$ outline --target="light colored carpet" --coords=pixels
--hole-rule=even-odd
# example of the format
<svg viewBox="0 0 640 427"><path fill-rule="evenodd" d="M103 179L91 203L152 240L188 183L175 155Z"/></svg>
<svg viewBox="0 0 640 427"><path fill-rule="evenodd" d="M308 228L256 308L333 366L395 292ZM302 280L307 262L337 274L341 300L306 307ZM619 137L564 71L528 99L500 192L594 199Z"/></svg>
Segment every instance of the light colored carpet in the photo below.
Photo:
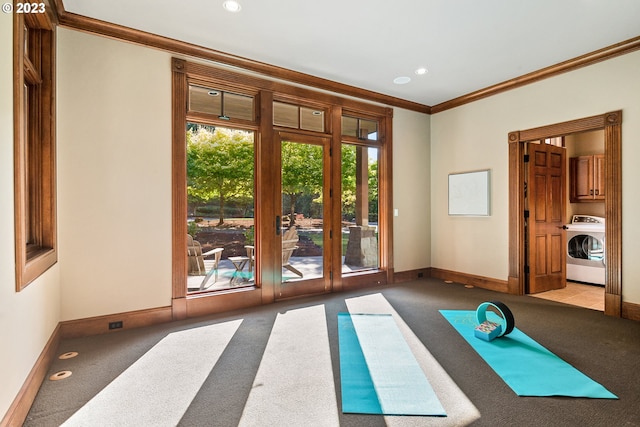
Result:
<svg viewBox="0 0 640 427"><path fill-rule="evenodd" d="M172 333L163 339L66 421L63 426L76 426L80 427L93 426L107 427L112 426L173 426L177 425L222 353L241 324L241 319Z"/></svg>
<svg viewBox="0 0 640 427"><path fill-rule="evenodd" d="M316 305L279 313L276 319L240 421L240 426L303 426L307 425L332 427L339 425L338 411L324 305Z"/></svg>

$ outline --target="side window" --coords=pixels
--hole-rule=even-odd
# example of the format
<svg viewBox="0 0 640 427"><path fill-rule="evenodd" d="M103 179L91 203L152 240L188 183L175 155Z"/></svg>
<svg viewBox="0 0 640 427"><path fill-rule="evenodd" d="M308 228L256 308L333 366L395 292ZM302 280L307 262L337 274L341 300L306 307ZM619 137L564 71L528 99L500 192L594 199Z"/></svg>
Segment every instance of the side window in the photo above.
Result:
<svg viewBox="0 0 640 427"><path fill-rule="evenodd" d="M379 140L378 122L373 119L342 115L342 138L341 161L342 178L341 187L342 223L346 225L343 232L343 240L347 242L343 247L344 264L343 273L357 272L370 269L376 269L380 267L379 235L379 168L382 144Z"/></svg>
<svg viewBox="0 0 640 427"><path fill-rule="evenodd" d="M56 246L55 155L55 118L54 95L55 87L54 64L54 27L48 13L42 14L14 14L14 110L14 165L16 280L16 291L21 290L55 263L57 259Z"/></svg>

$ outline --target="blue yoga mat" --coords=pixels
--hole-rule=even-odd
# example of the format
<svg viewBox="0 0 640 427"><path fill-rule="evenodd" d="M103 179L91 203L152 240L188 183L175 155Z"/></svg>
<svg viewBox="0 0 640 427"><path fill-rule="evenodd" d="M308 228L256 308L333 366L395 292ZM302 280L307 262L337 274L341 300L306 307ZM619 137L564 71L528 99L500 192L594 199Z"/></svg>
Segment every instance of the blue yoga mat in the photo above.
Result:
<svg viewBox="0 0 640 427"><path fill-rule="evenodd" d="M585 375L516 328L509 334L488 342L474 336L474 329L476 325L475 311L445 310L439 311L475 350L518 396L562 396L613 399L618 398L601 385ZM499 321L497 314L490 312L488 316L489 320Z"/></svg>
<svg viewBox="0 0 640 427"><path fill-rule="evenodd" d="M340 366L342 398L342 412L349 413L398 415L417 415L446 416L446 413L391 315L360 314L338 313Z"/></svg>

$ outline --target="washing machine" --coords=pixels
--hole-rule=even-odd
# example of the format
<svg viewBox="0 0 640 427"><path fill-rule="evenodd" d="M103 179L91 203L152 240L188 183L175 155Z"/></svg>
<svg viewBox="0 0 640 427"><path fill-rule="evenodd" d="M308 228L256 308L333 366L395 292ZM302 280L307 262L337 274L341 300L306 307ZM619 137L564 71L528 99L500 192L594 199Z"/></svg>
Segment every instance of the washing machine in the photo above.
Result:
<svg viewBox="0 0 640 427"><path fill-rule="evenodd" d="M583 282L600 285L605 285L605 219L600 217L585 215L574 215L571 223L564 226L567 231L567 261L566 276L567 280Z"/></svg>

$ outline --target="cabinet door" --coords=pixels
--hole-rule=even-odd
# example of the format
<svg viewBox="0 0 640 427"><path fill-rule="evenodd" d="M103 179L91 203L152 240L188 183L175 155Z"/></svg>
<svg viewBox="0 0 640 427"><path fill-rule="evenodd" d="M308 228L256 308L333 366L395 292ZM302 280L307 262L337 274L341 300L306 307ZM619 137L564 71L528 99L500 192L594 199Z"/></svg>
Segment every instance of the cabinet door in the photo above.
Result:
<svg viewBox="0 0 640 427"><path fill-rule="evenodd" d="M576 202L593 199L593 156L579 156L570 159L570 180L571 184L570 199L571 202Z"/></svg>
<svg viewBox="0 0 640 427"><path fill-rule="evenodd" d="M605 176L604 172L605 164L605 158L603 153L599 155L594 155L593 167L594 185L594 199L599 200L605 200Z"/></svg>

